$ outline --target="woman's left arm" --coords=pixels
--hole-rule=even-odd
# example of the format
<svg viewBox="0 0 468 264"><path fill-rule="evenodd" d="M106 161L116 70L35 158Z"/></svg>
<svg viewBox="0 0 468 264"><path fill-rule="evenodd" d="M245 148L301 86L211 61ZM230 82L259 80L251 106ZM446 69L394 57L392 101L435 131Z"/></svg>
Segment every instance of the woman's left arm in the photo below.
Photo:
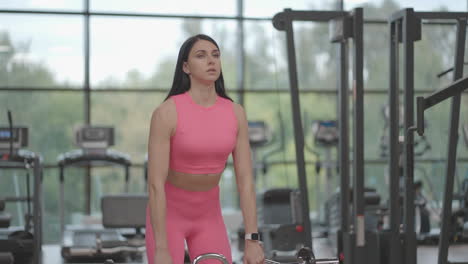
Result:
<svg viewBox="0 0 468 264"><path fill-rule="evenodd" d="M232 154L234 163L234 168L236 177L237 187L240 199L240 206L242 211L245 229L245 233L258 233L256 206L256 200L255 187L253 178L251 154L250 149L248 133L248 124L246 115L244 109L239 104L233 104L238 121L238 131L236 145ZM262 245L256 241L246 240L245 247L244 263L251 264L263 263L264 255Z"/></svg>

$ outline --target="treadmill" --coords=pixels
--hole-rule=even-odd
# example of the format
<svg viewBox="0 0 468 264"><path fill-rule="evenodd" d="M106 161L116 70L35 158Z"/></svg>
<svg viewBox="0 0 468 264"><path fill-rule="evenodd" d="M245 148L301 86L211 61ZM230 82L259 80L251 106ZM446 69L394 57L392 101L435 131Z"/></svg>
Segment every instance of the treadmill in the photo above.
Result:
<svg viewBox="0 0 468 264"><path fill-rule="evenodd" d="M26 195L19 195L18 193L12 197L0 195L0 264L42 264L42 227L41 204L42 167L40 157L35 153L21 148L27 147L28 141L28 128L24 127L13 127L11 119L11 114L9 113L10 127L0 127L0 169L5 170L26 170ZM24 226L11 226L12 215L4 210L7 203L26 203L27 211L25 215L24 222ZM33 182L31 182L30 176L31 170ZM31 194L31 185L33 189ZM19 223L23 222L19 219Z"/></svg>
<svg viewBox="0 0 468 264"><path fill-rule="evenodd" d="M59 155L58 160L60 188L60 197L59 202L61 233L61 254L65 262L102 262L109 259L119 262L126 262L126 254L124 250L105 250L106 247L120 246L125 243L127 239L120 234L118 229L110 229L98 224L85 226L81 224L72 226L72 225L65 226L64 186L65 176L65 169L71 167L90 168L100 166L121 166L125 171L125 192L128 192L129 173L131 164L129 155L113 150L107 148L114 145L114 130L112 127L96 126L90 126L86 125L78 128L75 132L75 143L80 149L73 150ZM88 203L88 208L91 200L87 199Z"/></svg>

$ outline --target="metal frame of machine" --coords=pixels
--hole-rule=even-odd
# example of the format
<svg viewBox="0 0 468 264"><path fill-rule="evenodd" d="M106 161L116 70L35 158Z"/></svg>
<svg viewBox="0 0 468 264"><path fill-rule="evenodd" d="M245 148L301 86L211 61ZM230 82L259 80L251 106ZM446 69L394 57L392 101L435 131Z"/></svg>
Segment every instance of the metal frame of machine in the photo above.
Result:
<svg viewBox="0 0 468 264"><path fill-rule="evenodd" d="M340 11L294 11L290 9L286 9L282 12L275 15L273 19L273 25L277 30L286 31L290 87L298 174L302 203L304 231L306 235L305 246L312 247L311 226L309 216L309 211L306 175L304 157L304 140L301 116L297 72L292 21L333 22L334 30L330 41L339 43L340 49L340 66L338 96L340 133L339 150L339 162L341 178L340 189L349 190L349 120L348 115L349 111L348 66L348 39L352 38L354 51L353 62L354 69L353 76L353 102L354 108L353 119L353 144L354 148L353 171L354 178L353 189L353 221L349 222L349 197L344 195L340 205L342 218L341 226L345 259L346 263L365 263L365 255L366 237L364 223L364 147L363 62L363 8L356 8L352 12ZM354 225L354 229L350 229L351 225Z"/></svg>
<svg viewBox="0 0 468 264"><path fill-rule="evenodd" d="M398 127L399 117L398 111L399 103L399 43L403 44L403 63L404 71L403 75L404 121L404 171L405 187L403 215L403 233L400 235L400 208L398 194L398 177L390 177L390 217L389 264L401 263L408 264L416 263L417 259L416 252L416 238L414 222L415 211L413 186L414 180L414 138L413 134L415 130L414 117L414 42L421 40L421 20L435 20L439 19L450 20L456 20L457 26L454 67L454 82L463 76L463 64L466 34L466 24L468 17L468 12L415 12L411 7L394 13L389 19L390 41L390 81L389 85L390 127L390 163L389 171L390 175L398 175L398 162L399 148L398 143L399 131ZM457 138L460 108L460 94L456 94L452 100L447 162L447 173L446 177L443 207L441 237L439 241L439 249L438 264L446 264L448 255L448 235L451 207L456 159ZM419 119L418 125L420 132L424 130L423 119Z"/></svg>

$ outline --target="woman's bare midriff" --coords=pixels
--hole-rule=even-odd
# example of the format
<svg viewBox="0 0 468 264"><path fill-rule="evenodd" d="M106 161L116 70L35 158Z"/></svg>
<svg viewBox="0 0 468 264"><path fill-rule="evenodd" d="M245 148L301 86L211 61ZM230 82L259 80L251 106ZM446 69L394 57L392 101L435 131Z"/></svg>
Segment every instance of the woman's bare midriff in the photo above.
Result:
<svg viewBox="0 0 468 264"><path fill-rule="evenodd" d="M174 171L170 169L167 177L167 181L173 185L179 188L191 191L206 191L216 187L219 183L221 177L221 173L217 174L190 174L179 172Z"/></svg>

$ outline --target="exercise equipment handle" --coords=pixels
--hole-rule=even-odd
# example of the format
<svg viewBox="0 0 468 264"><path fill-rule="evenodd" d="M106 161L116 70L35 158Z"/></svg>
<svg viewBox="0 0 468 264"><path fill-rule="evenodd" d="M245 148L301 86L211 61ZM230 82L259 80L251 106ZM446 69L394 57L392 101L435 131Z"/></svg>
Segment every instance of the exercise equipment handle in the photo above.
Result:
<svg viewBox="0 0 468 264"><path fill-rule="evenodd" d="M225 256L221 255L222 254L212 253L205 253L207 254L203 254L197 257L193 260L192 264L197 264L199 261L207 259L216 259L220 261L221 263L225 264L229 264L229 263Z"/></svg>

